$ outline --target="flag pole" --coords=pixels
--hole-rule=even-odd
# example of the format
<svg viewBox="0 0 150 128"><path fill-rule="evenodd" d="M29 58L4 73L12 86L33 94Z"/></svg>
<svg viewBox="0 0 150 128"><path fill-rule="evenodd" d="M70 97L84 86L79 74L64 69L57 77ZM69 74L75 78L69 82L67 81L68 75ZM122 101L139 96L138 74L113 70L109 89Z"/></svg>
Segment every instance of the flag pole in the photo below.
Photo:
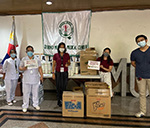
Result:
<svg viewBox="0 0 150 128"><path fill-rule="evenodd" d="M12 17L13 21L15 18L13 15Z"/></svg>
<svg viewBox="0 0 150 128"><path fill-rule="evenodd" d="M15 23L15 16L12 16L13 22L14 31L14 35L13 39L14 37L14 43L16 48L16 36Z"/></svg>

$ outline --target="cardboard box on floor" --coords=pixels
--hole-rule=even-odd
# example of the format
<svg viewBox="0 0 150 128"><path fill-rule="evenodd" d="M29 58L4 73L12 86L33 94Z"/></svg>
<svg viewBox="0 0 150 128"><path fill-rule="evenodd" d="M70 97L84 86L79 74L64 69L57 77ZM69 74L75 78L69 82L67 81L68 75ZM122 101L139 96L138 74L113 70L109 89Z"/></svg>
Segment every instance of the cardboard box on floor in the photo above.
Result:
<svg viewBox="0 0 150 128"><path fill-rule="evenodd" d="M63 100L62 111L62 115L68 117L84 117L84 95L82 91L74 91L76 92L68 91L64 91L63 94Z"/></svg>
<svg viewBox="0 0 150 128"><path fill-rule="evenodd" d="M106 96L110 96L110 90L108 89L100 89L88 88L86 91L86 95L93 95Z"/></svg>
<svg viewBox="0 0 150 128"><path fill-rule="evenodd" d="M88 64L88 60L93 60L94 62L97 58L97 53L95 49L96 48L88 48L84 51L81 51L80 54L80 74L83 75L97 75L97 70L94 70L88 69L88 65L86 64Z"/></svg>
<svg viewBox="0 0 150 128"><path fill-rule="evenodd" d="M101 89L108 89L108 85L104 82L85 82L85 93L87 93L91 91L92 93L93 91L97 92Z"/></svg>
<svg viewBox="0 0 150 128"><path fill-rule="evenodd" d="M106 118L111 118L111 100L110 96L106 96L94 95L87 95L86 98L86 109L87 109L86 113L87 117L91 117Z"/></svg>
<svg viewBox="0 0 150 128"><path fill-rule="evenodd" d="M91 88L104 89L108 89L108 85L104 82L85 82L85 88Z"/></svg>
<svg viewBox="0 0 150 128"><path fill-rule="evenodd" d="M99 82L85 82L86 90L86 113L87 117L93 117L106 118L110 118L111 116L111 104L110 89L109 89L107 84L105 83ZM93 83L93 85L91 84Z"/></svg>

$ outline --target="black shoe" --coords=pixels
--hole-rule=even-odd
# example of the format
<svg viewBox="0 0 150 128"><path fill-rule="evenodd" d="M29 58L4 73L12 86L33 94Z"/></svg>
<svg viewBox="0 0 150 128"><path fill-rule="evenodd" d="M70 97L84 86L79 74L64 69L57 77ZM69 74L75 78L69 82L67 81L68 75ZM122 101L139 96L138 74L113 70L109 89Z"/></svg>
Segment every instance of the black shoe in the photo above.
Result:
<svg viewBox="0 0 150 128"><path fill-rule="evenodd" d="M62 107L62 100L58 100L57 105L60 107Z"/></svg>
<svg viewBox="0 0 150 128"><path fill-rule="evenodd" d="M60 100L58 100L57 103L58 107L60 103Z"/></svg>
<svg viewBox="0 0 150 128"><path fill-rule="evenodd" d="M59 107L62 107L62 104L59 104Z"/></svg>

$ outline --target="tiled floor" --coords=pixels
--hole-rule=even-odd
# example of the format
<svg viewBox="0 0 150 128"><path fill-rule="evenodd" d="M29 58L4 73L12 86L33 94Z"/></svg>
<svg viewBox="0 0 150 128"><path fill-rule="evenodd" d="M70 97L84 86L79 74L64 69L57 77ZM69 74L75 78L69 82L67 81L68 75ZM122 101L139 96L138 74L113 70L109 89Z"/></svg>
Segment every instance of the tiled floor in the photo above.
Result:
<svg viewBox="0 0 150 128"><path fill-rule="evenodd" d="M17 101L13 106L9 106L7 105L5 100L1 98L0 101L0 108L1 112L0 118L1 128L53 128L94 128L92 127L99 128L115 128L121 127L119 128L132 127L143 127L150 128L150 97L147 98L147 117L143 118L136 118L135 119L134 114L139 111L139 99L132 96L122 97L118 95L115 96L112 100L112 105L111 103L112 109L112 115L111 119L103 119L83 118L63 118L61 114L62 108L59 107L55 104L57 103L56 98L56 93L54 92L45 92L44 99L44 100L41 105L41 109L39 112L34 110L34 108L30 106L29 108L29 112L25 113L24 114L21 110L22 101L22 97L16 97Z"/></svg>

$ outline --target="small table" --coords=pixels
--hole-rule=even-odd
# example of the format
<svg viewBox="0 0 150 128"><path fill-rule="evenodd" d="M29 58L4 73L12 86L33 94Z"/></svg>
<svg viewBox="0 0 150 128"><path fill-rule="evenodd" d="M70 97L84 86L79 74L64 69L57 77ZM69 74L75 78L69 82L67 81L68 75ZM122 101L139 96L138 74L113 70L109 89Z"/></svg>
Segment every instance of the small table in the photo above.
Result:
<svg viewBox="0 0 150 128"><path fill-rule="evenodd" d="M78 84L81 86L83 84L85 84L83 83L90 79L90 81L95 80L99 80L100 82L100 75L86 75L76 74L72 76L68 76L68 79L72 79ZM52 74L43 74L43 78L46 79L50 79L50 81L54 84L56 83L54 82L56 81L52 80Z"/></svg>
<svg viewBox="0 0 150 128"><path fill-rule="evenodd" d="M70 79L100 79L100 76L98 75L86 75L76 74L72 76L67 77ZM52 74L43 74L43 78L52 78Z"/></svg>

